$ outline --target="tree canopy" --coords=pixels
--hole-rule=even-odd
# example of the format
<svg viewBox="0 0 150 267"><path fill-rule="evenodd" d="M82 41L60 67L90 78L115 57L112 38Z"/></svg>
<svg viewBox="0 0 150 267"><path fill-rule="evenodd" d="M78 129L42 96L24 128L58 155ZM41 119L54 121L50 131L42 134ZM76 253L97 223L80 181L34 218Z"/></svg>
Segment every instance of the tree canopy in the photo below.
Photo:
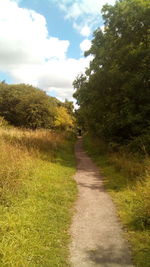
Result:
<svg viewBox="0 0 150 267"><path fill-rule="evenodd" d="M58 128L62 130L68 130L74 127L75 122L73 118L73 116L70 116L72 115L68 113L67 108L66 108L62 106L58 107L56 110L55 125Z"/></svg>
<svg viewBox="0 0 150 267"><path fill-rule="evenodd" d="M109 5L105 5L102 10L105 27L103 32L99 27L94 33L94 37L92 41L92 45L89 51L85 52L85 56L92 55L94 59L90 62L90 66L85 73L76 78L73 84L76 91L74 95L80 108L78 114L80 121L84 122L84 127L107 140L120 143L128 143L133 139L142 137L147 138L150 128L150 39L150 6L147 0L120 0L113 6Z"/></svg>
<svg viewBox="0 0 150 267"><path fill-rule="evenodd" d="M34 129L40 128L44 128L51 129L56 127L55 122L58 115L58 108L66 104L61 102L53 97L48 96L44 91L34 87L30 85L22 84L15 84L9 85L3 82L0 85L0 116L2 117L11 124L18 127L22 127ZM70 109L69 108L65 110L67 116L69 116ZM70 108L71 103L68 100L67 104ZM66 123L67 126L67 120ZM70 121L69 124L70 126Z"/></svg>

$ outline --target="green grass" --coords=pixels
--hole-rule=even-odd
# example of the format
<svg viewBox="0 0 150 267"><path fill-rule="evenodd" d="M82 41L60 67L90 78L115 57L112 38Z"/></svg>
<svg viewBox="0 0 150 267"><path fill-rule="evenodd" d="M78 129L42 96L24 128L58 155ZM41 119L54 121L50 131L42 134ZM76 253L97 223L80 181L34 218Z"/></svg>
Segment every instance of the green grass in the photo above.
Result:
<svg viewBox="0 0 150 267"><path fill-rule="evenodd" d="M94 141L89 138L91 137L85 137L84 144L86 150L100 168L100 171L104 178L104 185L106 189L110 194L117 207L118 214L121 220L124 227L124 235L128 240L131 246L132 250L132 255L134 266L141 267L150 267L150 178L149 180L150 175L149 164L150 160L148 158L141 160L141 158L136 158L136 156L125 153L120 153L108 152L108 147L106 147L104 143L97 140Z"/></svg>
<svg viewBox="0 0 150 267"><path fill-rule="evenodd" d="M73 179L75 171L75 160L73 151L74 147L74 142L67 139L60 134L43 133L39 132L22 132L16 129L14 135L10 129L10 132L6 131L2 133L0 138L1 152L0 163L4 165L0 172L1 177L0 181L2 186L0 198L0 266L21 267L21 266L30 267L34 266L53 267L65 267L69 266L69 255L68 246L70 238L68 230L70 226L72 213L72 208L77 192L76 185Z"/></svg>

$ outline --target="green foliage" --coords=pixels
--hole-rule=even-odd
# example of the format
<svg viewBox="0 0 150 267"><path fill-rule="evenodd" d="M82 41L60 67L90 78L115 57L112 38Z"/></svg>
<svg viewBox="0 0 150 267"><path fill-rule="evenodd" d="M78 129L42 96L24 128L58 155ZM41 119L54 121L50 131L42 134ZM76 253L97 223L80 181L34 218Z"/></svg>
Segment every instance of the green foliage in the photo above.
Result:
<svg viewBox="0 0 150 267"><path fill-rule="evenodd" d="M23 84L9 85L4 83L0 83L0 115L7 121L14 126L34 129L43 128L50 129L59 128L63 130L69 129L74 127L75 122L73 108L73 103L67 100L63 103L55 98L49 96L43 91L39 89L32 86Z"/></svg>
<svg viewBox="0 0 150 267"><path fill-rule="evenodd" d="M70 115L72 114L69 114L66 108L62 106L58 107L56 110L55 125L58 128L62 130L67 130L71 129L69 130L73 129L74 125L74 120L73 116Z"/></svg>
<svg viewBox="0 0 150 267"><path fill-rule="evenodd" d="M54 98L47 96L45 92L39 89L33 87L29 85L22 84L14 85L9 85L2 83L0 85L0 115L4 117L8 122L15 126L29 128L33 129L40 128L50 128L54 127L54 119L57 105L57 101Z"/></svg>
<svg viewBox="0 0 150 267"><path fill-rule="evenodd" d="M68 101L66 98L65 101L63 104L63 105L67 110L69 114L73 116L74 114L74 106L72 101Z"/></svg>
<svg viewBox="0 0 150 267"><path fill-rule="evenodd" d="M72 177L75 171L75 162L73 150L74 148L74 142L69 139L67 134L67 140L64 133L54 133L47 130L40 130L34 131L20 130L11 128L7 130L3 129L0 130L0 148L1 152L0 157L0 223L1 227L0 236L0 266L24 266L28 267L33 266L44 266L65 267L69 266L68 254L69 254L68 248L69 236L68 230L71 222L71 208L76 196L76 186Z"/></svg>
<svg viewBox="0 0 150 267"><path fill-rule="evenodd" d="M150 31L149 27L150 23L150 7L147 0L119 0L114 6L106 5L102 8L102 13L105 25L104 32L98 28L94 33L94 37L90 50L85 53L85 55L92 55L93 59L90 64L89 68L84 75L79 76L73 83L76 90L74 95L80 107L78 113L80 120L84 122L84 127L97 135L102 137L109 141L124 144L132 143L133 148L135 138L137 141L135 149L140 149L146 143L148 152L150 149L150 140L146 137L149 133L150 125L150 86L149 82L150 70ZM141 140L145 140L143 144L137 140Z"/></svg>
<svg viewBox="0 0 150 267"><path fill-rule="evenodd" d="M106 144L100 140L86 136L84 139L84 145L88 153L89 153L100 168L100 171L104 178L104 183L105 187L109 192L113 200L117 206L118 213L124 226L126 230L127 234L125 234L131 246L134 266L149 267L150 259L150 209L150 167L149 169L150 158L143 159L135 157L135 155L130 154L125 151L111 152Z"/></svg>

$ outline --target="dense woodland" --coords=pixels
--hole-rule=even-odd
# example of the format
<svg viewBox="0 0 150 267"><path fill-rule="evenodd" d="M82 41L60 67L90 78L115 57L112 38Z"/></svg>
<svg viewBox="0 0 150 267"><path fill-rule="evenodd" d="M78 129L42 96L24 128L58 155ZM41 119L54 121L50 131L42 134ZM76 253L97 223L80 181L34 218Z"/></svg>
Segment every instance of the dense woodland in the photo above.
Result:
<svg viewBox="0 0 150 267"><path fill-rule="evenodd" d="M149 134L150 128L150 27L150 5L148 0L119 0L114 6L106 5L103 7L102 12L105 26L103 31L100 27L94 33L94 37L92 41L92 45L89 51L85 52L85 56L92 55L94 59L90 62L90 66L85 73L77 77L73 84L76 91L74 95L80 108L77 112L78 119L83 128L87 130L108 142L114 146L116 144L129 146L131 150L138 151L136 150L150 152L150 138Z"/></svg>

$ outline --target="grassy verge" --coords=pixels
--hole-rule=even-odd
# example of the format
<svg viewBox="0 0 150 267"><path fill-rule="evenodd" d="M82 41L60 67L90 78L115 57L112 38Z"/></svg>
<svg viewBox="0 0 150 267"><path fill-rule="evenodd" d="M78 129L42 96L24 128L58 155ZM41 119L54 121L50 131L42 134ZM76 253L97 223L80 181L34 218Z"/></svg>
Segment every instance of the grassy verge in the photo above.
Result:
<svg viewBox="0 0 150 267"><path fill-rule="evenodd" d="M104 143L97 140L93 140L89 137L85 137L84 144L86 150L94 160L100 168L100 172L104 177L104 184L106 188L110 193L118 209L118 213L123 224L125 228L125 235L131 244L133 259L134 266L141 267L150 267L150 178L150 171L149 166L150 160L148 157L144 159L138 157L134 155L121 151L116 153L108 151L108 147Z"/></svg>
<svg viewBox="0 0 150 267"><path fill-rule="evenodd" d="M76 185L72 178L75 171L75 162L73 150L74 142L70 140L65 135L53 133L46 131L25 131L13 129L5 130L0 130L0 187L0 246L0 266L10 266L17 267L24 266L63 267L69 266L68 259L68 247L69 237L68 230L71 220L71 208L76 196Z"/></svg>

